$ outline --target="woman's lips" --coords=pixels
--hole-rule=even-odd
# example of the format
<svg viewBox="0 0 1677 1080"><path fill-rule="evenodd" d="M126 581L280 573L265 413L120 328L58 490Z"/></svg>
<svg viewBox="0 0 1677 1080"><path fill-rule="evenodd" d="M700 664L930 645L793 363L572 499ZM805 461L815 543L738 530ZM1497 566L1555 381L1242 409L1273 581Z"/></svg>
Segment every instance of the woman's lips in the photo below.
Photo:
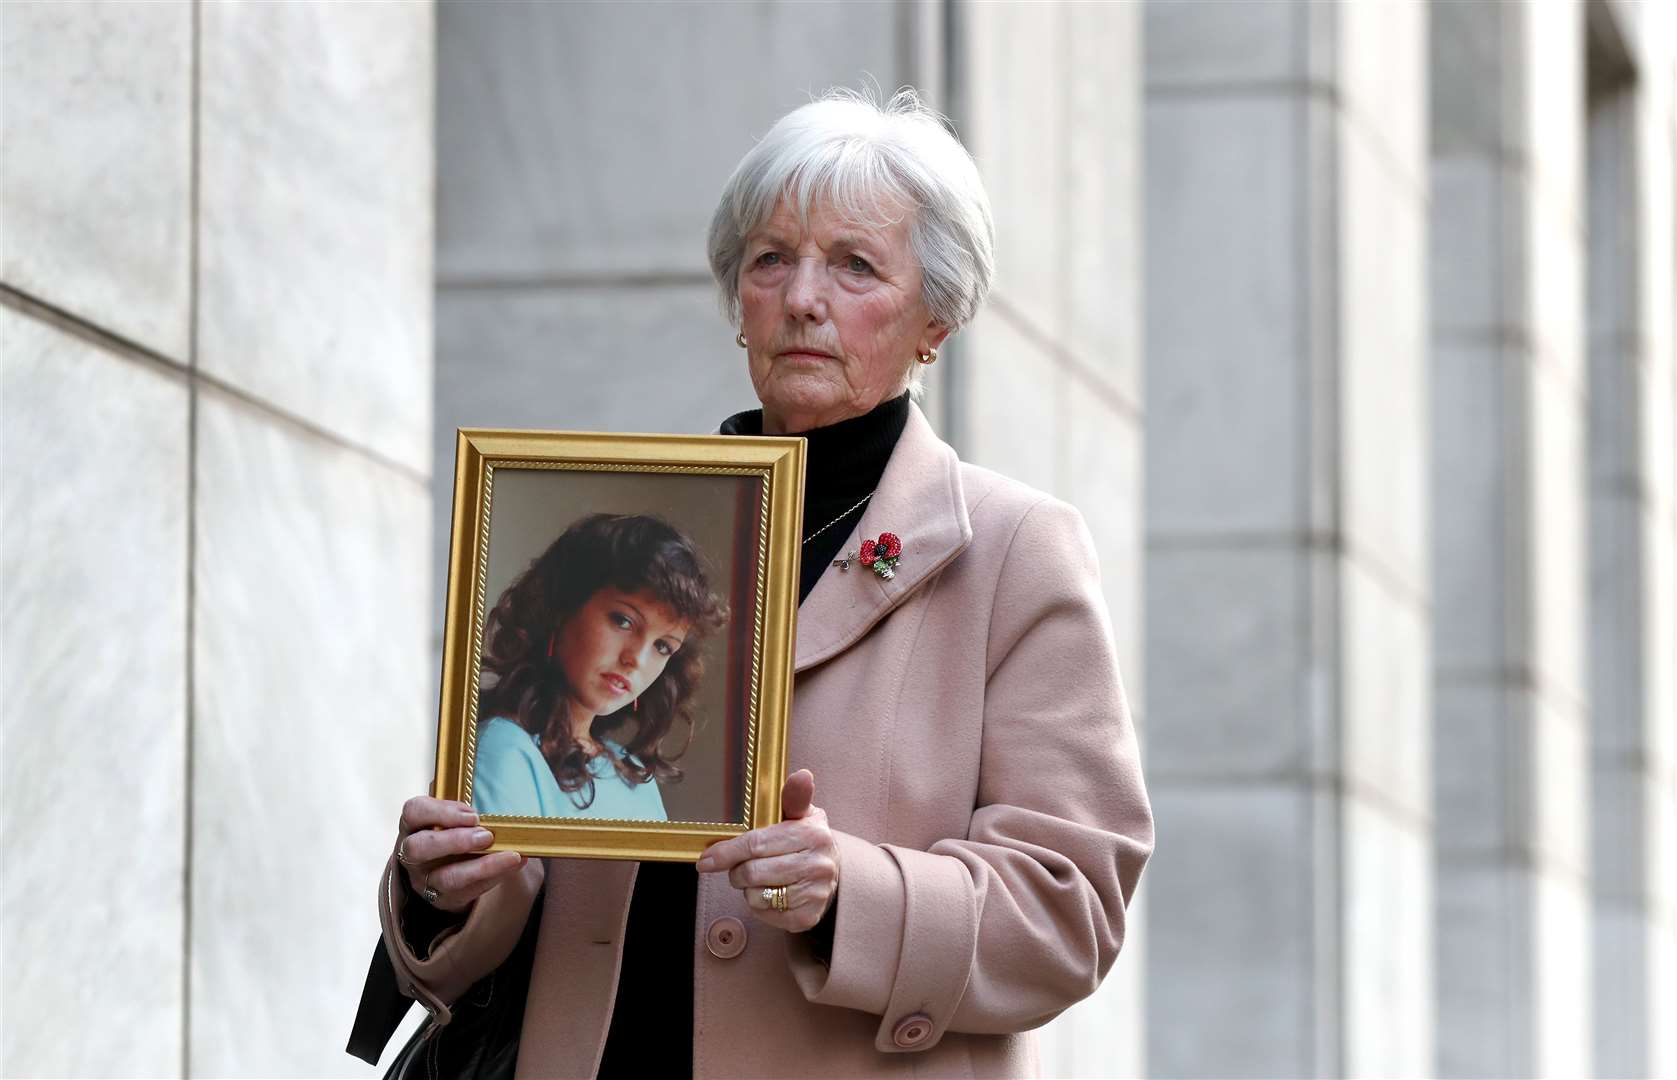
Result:
<svg viewBox="0 0 1677 1080"><path fill-rule="evenodd" d="M616 694L626 694L632 689L628 680L622 676L612 673L605 673L602 681Z"/></svg>
<svg viewBox="0 0 1677 1080"><path fill-rule="evenodd" d="M836 358L831 354L815 350L795 349L776 354L778 359L791 359L830 360Z"/></svg>

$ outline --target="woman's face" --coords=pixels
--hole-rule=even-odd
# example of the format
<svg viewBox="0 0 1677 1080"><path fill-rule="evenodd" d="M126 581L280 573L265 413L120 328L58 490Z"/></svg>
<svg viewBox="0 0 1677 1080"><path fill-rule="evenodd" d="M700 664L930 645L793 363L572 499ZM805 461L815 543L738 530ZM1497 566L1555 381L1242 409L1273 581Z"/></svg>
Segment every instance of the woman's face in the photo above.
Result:
<svg viewBox="0 0 1677 1080"><path fill-rule="evenodd" d="M556 654L576 705L592 716L606 715L630 704L659 677L671 656L682 646L689 629L674 612L645 589L630 593L609 586L596 591L577 611L563 621L556 636Z"/></svg>
<svg viewBox="0 0 1677 1080"><path fill-rule="evenodd" d="M941 343L948 332L933 320L922 298L922 271L910 248L908 211L888 206L888 215L901 219L883 228L852 224L823 202L813 206L805 224L783 199L769 219L747 236L739 286L751 378L764 410L764 433L800 432L861 415L905 390L914 358Z"/></svg>

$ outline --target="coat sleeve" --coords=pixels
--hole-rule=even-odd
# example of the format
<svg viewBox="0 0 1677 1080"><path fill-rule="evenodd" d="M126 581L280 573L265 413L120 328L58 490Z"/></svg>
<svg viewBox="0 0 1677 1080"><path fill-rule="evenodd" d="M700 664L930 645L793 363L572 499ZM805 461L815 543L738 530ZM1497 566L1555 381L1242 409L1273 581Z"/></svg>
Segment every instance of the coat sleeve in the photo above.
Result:
<svg viewBox="0 0 1677 1080"><path fill-rule="evenodd" d="M881 1051L926 1050L945 1032L1013 1033L1039 1026L1095 990L1120 952L1128 906L1153 845L1153 823L1132 722L1122 689L1092 543L1076 509L1046 498L1021 518L999 573L990 617L979 785L967 832L919 850L837 834L840 875L831 959L824 966L805 942L792 941L792 970L808 1000L880 1014L876 1045Z"/></svg>
<svg viewBox="0 0 1677 1080"><path fill-rule="evenodd" d="M531 858L517 875L478 898L468 909L465 921L444 926L433 939L422 960L404 933L404 915L409 905L425 902L409 895L400 882L401 867L392 853L380 878L378 904L384 944L403 994L418 999L438 1025L449 1023L452 1005L473 984L499 966L509 956L523 933L533 902L545 879L545 862Z"/></svg>

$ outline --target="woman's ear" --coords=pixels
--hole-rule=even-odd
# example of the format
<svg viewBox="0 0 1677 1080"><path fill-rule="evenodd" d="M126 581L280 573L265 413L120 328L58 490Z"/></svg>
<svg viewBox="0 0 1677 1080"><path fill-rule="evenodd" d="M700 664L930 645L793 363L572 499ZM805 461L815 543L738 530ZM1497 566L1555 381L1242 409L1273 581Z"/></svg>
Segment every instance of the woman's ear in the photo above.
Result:
<svg viewBox="0 0 1677 1080"><path fill-rule="evenodd" d="M923 354L940 347L952 331L947 327L937 322L933 322L928 325L921 342L919 352Z"/></svg>

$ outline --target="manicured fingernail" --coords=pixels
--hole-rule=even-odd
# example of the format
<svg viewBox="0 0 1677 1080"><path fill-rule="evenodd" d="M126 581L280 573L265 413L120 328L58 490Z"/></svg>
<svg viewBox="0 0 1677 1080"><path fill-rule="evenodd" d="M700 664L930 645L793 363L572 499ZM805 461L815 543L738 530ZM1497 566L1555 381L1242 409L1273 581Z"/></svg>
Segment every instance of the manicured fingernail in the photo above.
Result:
<svg viewBox="0 0 1677 1080"><path fill-rule="evenodd" d="M493 839L493 835L489 830L480 828L473 832L472 839L474 844L480 846L491 843Z"/></svg>

